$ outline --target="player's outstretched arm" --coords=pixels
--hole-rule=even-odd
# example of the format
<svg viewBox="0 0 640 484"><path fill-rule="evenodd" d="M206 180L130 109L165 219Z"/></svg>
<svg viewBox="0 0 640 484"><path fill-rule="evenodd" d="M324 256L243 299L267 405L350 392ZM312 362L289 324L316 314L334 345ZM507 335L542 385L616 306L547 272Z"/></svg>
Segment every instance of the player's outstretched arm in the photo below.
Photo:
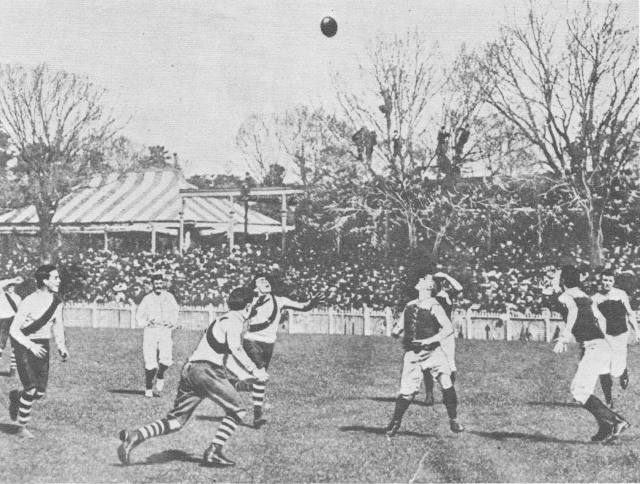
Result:
<svg viewBox="0 0 640 484"><path fill-rule="evenodd" d="M438 278L443 278L447 280L451 285L455 291L460 292L461 292L463 288L462 286L456 279L449 275L443 272L438 272L433 275L433 277Z"/></svg>
<svg viewBox="0 0 640 484"><path fill-rule="evenodd" d="M310 295L309 300L305 302L300 302L292 300L288 298L283 298L283 310L288 308L304 312L312 310L325 301L325 297L323 293L315 293Z"/></svg>

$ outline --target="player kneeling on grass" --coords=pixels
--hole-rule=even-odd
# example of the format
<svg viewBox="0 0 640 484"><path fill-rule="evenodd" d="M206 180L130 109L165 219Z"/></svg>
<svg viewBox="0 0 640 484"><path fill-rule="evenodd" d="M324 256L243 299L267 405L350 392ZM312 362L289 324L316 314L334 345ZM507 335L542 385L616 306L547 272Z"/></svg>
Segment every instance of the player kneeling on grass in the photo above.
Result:
<svg viewBox="0 0 640 484"><path fill-rule="evenodd" d="M600 430L590 439L594 442L610 443L631 425L621 416L609 408L593 394L600 375L609 374L612 357L611 347L605 338L606 330L606 321L595 303L578 287L580 283L580 272L574 266L569 265L562 267L561 278L561 285L565 291L559 296L559 302L567 307L566 326L554 348L554 352L561 353L566 350L566 345L570 340L572 335L579 344L582 352L578 368L571 385L572 397L594 416L598 423Z"/></svg>
<svg viewBox="0 0 640 484"><path fill-rule="evenodd" d="M415 395L419 391L424 371L429 370L434 379L438 381L442 389L443 401L448 413L451 432L461 432L465 429L457 420L457 395L450 377L451 372L447 357L439 343L453 334L453 327L444 310L434 297L436 288L432 275L421 276L415 286L419 294L418 299L408 302L401 319L403 327L396 325L392 333L396 338L404 331L403 346L405 350L400 391L396 401L395 410L391 421L386 430L387 437L394 437L400 428L402 419Z"/></svg>
<svg viewBox="0 0 640 484"><path fill-rule="evenodd" d="M184 426L203 399L208 398L222 407L226 413L210 445L204 453L202 466L234 466L234 462L223 455L222 449L243 419L246 413L246 408L234 385L238 381L265 382L269 379L265 370L258 369L243 350L241 336L244 322L250 313L253 292L246 288L236 288L230 294L228 304L230 311L211 324L194 352L183 367L174 405L165 418L157 420L132 432L121 430L120 437L122 443L118 449L118 457L123 464L129 464L132 450L143 441L150 438L180 430ZM234 382L230 381L230 374Z"/></svg>

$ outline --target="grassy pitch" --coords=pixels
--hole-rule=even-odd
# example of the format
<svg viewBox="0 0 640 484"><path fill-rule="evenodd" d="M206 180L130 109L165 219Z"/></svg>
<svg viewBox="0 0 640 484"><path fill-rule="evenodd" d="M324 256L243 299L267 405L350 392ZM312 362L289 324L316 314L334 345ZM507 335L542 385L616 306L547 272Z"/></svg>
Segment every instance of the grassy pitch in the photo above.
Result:
<svg viewBox="0 0 640 484"><path fill-rule="evenodd" d="M201 468L199 462L218 426L223 412L211 402L203 402L183 431L149 440L133 451L131 466L123 467L116 456L119 429L133 429L164 416L172 404L182 363L192 352L200 336L198 332L175 331L174 366L168 371L166 388L161 398L143 398L142 332L134 330L68 328L67 332L71 357L65 364L52 354L50 386L46 399L34 405L31 428L37 439L18 439L7 411L9 390L20 387L17 378L0 377L0 404L4 406L0 419L0 482L470 482L640 482L639 440L640 428L640 346L631 347L629 361L631 384L626 393L614 386L615 407L634 425L615 443L606 447L588 442L596 427L594 419L571 400L569 385L577 364L577 348L564 355L554 355L551 344L458 340L458 349L460 420L468 431L454 435L449 431L446 412L437 388L435 408L423 407L420 394L408 411L398 436L389 442L382 432L392 413L400 375L402 351L397 341L382 337L303 335L280 335L270 369L271 381L267 388L267 424L259 430L241 425L225 451L239 465L230 469ZM0 363L0 373L9 368L6 354ZM250 409L250 394L243 394Z"/></svg>

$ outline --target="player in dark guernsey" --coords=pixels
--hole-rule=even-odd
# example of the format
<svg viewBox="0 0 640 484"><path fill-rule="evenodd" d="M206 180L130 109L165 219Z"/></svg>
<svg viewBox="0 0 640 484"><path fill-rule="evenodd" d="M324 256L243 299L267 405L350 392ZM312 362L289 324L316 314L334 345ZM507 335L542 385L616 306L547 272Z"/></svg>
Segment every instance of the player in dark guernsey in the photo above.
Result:
<svg viewBox="0 0 640 484"><path fill-rule="evenodd" d="M627 363L627 346L634 343L638 336L638 328L635 314L631 308L628 296L625 291L615 287L615 274L613 270L607 269L601 273L602 292L594 295L593 300L598 304L598 308L607 321L605 338L609 343L612 349L612 359L610 373L599 377L607 405L613 408L612 388L613 384L612 377L618 379L623 390L627 389L629 382ZM628 332L628 325L632 325L633 333Z"/></svg>
<svg viewBox="0 0 640 484"><path fill-rule="evenodd" d="M454 432L461 432L465 429L457 420L457 395L450 377L451 372L447 357L440 344L453 333L453 327L443 308L439 305L434 296L436 292L436 283L431 275L422 273L415 287L418 291L418 298L408 303L399 322L393 328L392 335L397 338L403 333L404 356L400 390L396 401L394 413L386 431L387 437L394 437L400 428L402 419L411 402L419 390L423 375L423 371L428 370L442 388L443 399L450 421L450 429Z"/></svg>
<svg viewBox="0 0 640 484"><path fill-rule="evenodd" d="M198 346L183 368L174 405L164 418L159 419L132 432L123 429L119 435L122 442L118 449L118 457L125 466L129 464L133 448L150 438L178 431L184 426L203 399L208 398L220 406L226 412L210 445L205 452L201 464L207 466L228 467L236 464L221 453L223 448L246 414L246 409L242 399L236 389L240 381L249 385L256 381L267 382L268 376L264 369L258 369L243 350L241 336L244 323L250 312L254 293L248 288L236 288L230 293L228 304L230 311L209 325Z"/></svg>
<svg viewBox="0 0 640 484"><path fill-rule="evenodd" d="M621 416L613 411L594 395L594 390L600 375L609 373L611 362L611 347L605 339L606 321L595 303L579 288L580 282L580 273L574 266L569 265L562 267L561 278L561 285L564 291L557 300L567 308L566 325L554 348L554 352L559 353L566 351L566 346L573 336L580 346L582 353L578 368L571 385L572 397L594 416L599 426L598 432L590 439L594 442L610 443L631 425Z"/></svg>
<svg viewBox="0 0 640 484"><path fill-rule="evenodd" d="M452 321L453 301L461 292L463 288L459 282L449 275L443 272L437 272L433 275L436 294L435 298L442 307L450 321ZM448 360L451 371L451 380L453 385L455 383L457 368L455 361L455 332L450 336L444 339L441 343L442 348ZM425 396L425 403L428 407L434 404L434 397L433 393L434 385L434 381L430 371L426 369L423 374L426 393ZM446 282L450 285L450 290L445 289Z"/></svg>

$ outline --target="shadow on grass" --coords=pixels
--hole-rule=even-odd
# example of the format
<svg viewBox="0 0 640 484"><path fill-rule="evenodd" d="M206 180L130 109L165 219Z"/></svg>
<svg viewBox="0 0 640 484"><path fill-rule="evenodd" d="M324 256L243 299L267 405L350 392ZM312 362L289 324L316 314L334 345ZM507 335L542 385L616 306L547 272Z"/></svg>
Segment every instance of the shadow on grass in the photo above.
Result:
<svg viewBox="0 0 640 484"><path fill-rule="evenodd" d="M592 444L585 441L559 439L554 437L547 436L539 433L533 434L527 434L519 432L508 432L502 431L490 432L476 431L472 430L468 433L495 440L502 441L509 439L518 439L533 442L559 443L562 444L577 444L581 445Z"/></svg>
<svg viewBox="0 0 640 484"><path fill-rule="evenodd" d="M145 394L144 390L140 390L122 389L112 389L108 391L110 392L108 393L117 394L134 395L138 395L142 396Z"/></svg>
<svg viewBox="0 0 640 484"><path fill-rule="evenodd" d="M395 403L397 399L397 397L369 397L368 399L373 401L382 402ZM411 403L411 405L413 405L427 407L427 406L423 400L415 398ZM435 404L440 404L443 402L439 401L436 401ZM429 405L430 408L433 405Z"/></svg>
<svg viewBox="0 0 640 484"><path fill-rule="evenodd" d="M13 435L17 434L17 433L19 429L19 425L15 424L0 424L0 432L6 434Z"/></svg>
<svg viewBox="0 0 640 484"><path fill-rule="evenodd" d="M143 462L134 462L128 466L142 466L164 464L172 462L184 462L199 463L203 460L201 457L179 450L172 449L170 450L166 450L159 453L148 456Z"/></svg>
<svg viewBox="0 0 640 484"><path fill-rule="evenodd" d="M224 417L222 416L213 416L199 415L195 417L196 420L200 420L214 422L220 422L222 421ZM241 421L240 426L250 428L254 428L253 424L242 422Z"/></svg>
<svg viewBox="0 0 640 484"><path fill-rule="evenodd" d="M528 405L535 406L559 407L564 407L579 408L582 406L581 405L575 402L527 402Z"/></svg>
<svg viewBox="0 0 640 484"><path fill-rule="evenodd" d="M361 432L370 434L385 435L385 428L373 427L355 425L353 426L345 426L339 427L339 430L345 432ZM400 430L397 434L398 437L403 435L408 436L423 437L436 437L432 434L426 434L417 432Z"/></svg>

